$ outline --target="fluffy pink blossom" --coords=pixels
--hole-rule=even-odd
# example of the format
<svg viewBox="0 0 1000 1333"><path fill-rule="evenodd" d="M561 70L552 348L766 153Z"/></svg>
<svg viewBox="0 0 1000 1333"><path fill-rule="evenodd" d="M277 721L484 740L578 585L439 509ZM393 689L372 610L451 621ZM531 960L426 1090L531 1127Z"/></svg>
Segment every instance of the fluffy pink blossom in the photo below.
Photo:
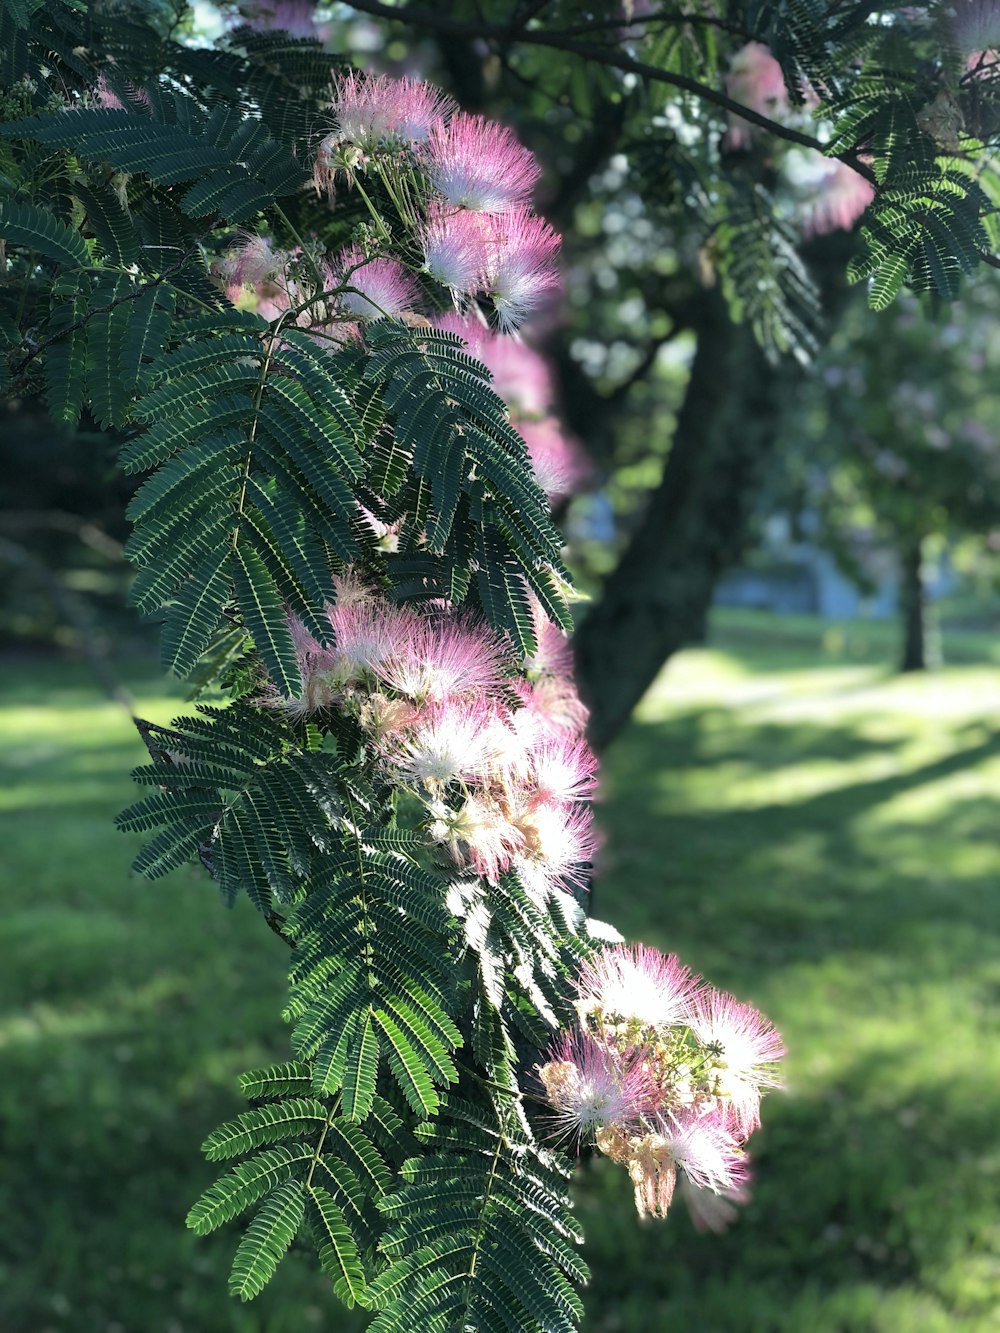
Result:
<svg viewBox="0 0 1000 1333"><path fill-rule="evenodd" d="M385 755L406 779L433 787L442 787L456 780L466 781L483 778L495 765L496 757L491 738L492 710L482 702L450 702L435 706L422 713L405 732L396 736Z"/></svg>
<svg viewBox="0 0 1000 1333"><path fill-rule="evenodd" d="M509 332L519 327L559 284L560 278L554 261L561 243L559 236L546 221L523 207L514 207L494 220L486 286L493 303L501 331Z"/></svg>
<svg viewBox="0 0 1000 1333"><path fill-rule="evenodd" d="M570 636L550 621L537 598L531 593L530 598L536 646L535 652L524 659L523 668L530 672L571 678L574 670L573 651Z"/></svg>
<svg viewBox="0 0 1000 1333"><path fill-rule="evenodd" d="M441 809L430 833L436 841L446 844L455 862L494 884L510 867L513 858L523 846L523 834L510 821L496 802L484 796L469 795L458 812Z"/></svg>
<svg viewBox="0 0 1000 1333"><path fill-rule="evenodd" d="M582 888L586 881L586 869L598 850L599 842L593 823L593 813L589 806L576 804L558 806L530 803L511 818L523 837L524 849L513 861L524 886L535 899L542 903L555 891L571 892L575 888Z"/></svg>
<svg viewBox="0 0 1000 1333"><path fill-rule="evenodd" d="M519 337L500 334L486 327L476 315L450 312L434 319L435 327L460 336L466 343L469 355L483 363L490 372L496 392L519 418L544 416L553 408L557 398L552 370L546 357Z"/></svg>
<svg viewBox="0 0 1000 1333"><path fill-rule="evenodd" d="M556 1112L560 1130L568 1137L578 1138L613 1125L624 1126L639 1120L649 1100L648 1080L639 1062L624 1062L616 1060L607 1048L585 1032L575 1030L564 1034L548 1052L549 1060L537 1071L548 1100Z"/></svg>
<svg viewBox="0 0 1000 1333"><path fill-rule="evenodd" d="M336 687L334 680L337 657L336 651L322 646L308 631L298 617L290 615L288 622L302 681L302 694L297 700L293 700L290 706L292 711L306 715L330 706L333 701Z"/></svg>
<svg viewBox="0 0 1000 1333"><path fill-rule="evenodd" d="M341 253L332 266L328 275L331 287L348 287L354 290L342 291L339 298L342 306L349 315L362 320L376 320L384 316L393 317L413 308L417 294L416 284L403 266L395 261L381 258L367 260L361 251L354 246Z"/></svg>
<svg viewBox="0 0 1000 1333"><path fill-rule="evenodd" d="M497 213L529 199L540 174L540 169L532 153L521 144L511 129L481 116L457 112L447 124L437 121L430 125L427 140L427 167L431 181L437 191L453 206L491 213Z"/></svg>
<svg viewBox="0 0 1000 1333"><path fill-rule="evenodd" d="M432 126L440 124L454 106L451 100L438 89L422 81L351 71L339 78L335 86L332 107L336 123L335 138L341 143L351 144L363 153L368 153L393 140L409 143L426 141Z"/></svg>
<svg viewBox="0 0 1000 1333"><path fill-rule="evenodd" d="M626 1162L634 1187L635 1205L640 1217L662 1218L666 1215L673 1197L677 1174L676 1166L669 1153L667 1141L660 1135L649 1132L634 1142L615 1143L613 1134L606 1134L598 1139L598 1147L614 1160Z"/></svg>
<svg viewBox="0 0 1000 1333"><path fill-rule="evenodd" d="M556 397L554 380L549 360L522 339L515 337L506 337L487 332L477 356L490 370L497 394L521 417L542 416L553 407Z"/></svg>
<svg viewBox="0 0 1000 1333"><path fill-rule="evenodd" d="M488 232L483 215L466 210L458 210L439 203L432 203L418 236L427 270L433 278L462 296L470 296L483 287L489 254Z"/></svg>
<svg viewBox="0 0 1000 1333"><path fill-rule="evenodd" d="M802 225L805 236L825 235L837 230L851 230L875 196L875 188L871 183L842 161L831 161L815 186L815 194L804 204Z"/></svg>
<svg viewBox="0 0 1000 1333"><path fill-rule="evenodd" d="M563 736L542 735L530 751L532 781L534 789L530 799L532 804L562 805L568 802L589 799L596 785L597 761L586 740Z"/></svg>
<svg viewBox="0 0 1000 1333"><path fill-rule="evenodd" d="M656 949L643 945L621 945L606 949L584 965L577 982L577 991L582 1012L599 1012L606 1017L639 1023L642 1028L662 1028L685 1022L698 982L675 955L665 956Z"/></svg>
<svg viewBox="0 0 1000 1333"><path fill-rule="evenodd" d="M726 79L726 91L733 100L764 116L775 119L788 110L788 94L780 64L765 45L752 40L739 50L732 59ZM746 147L755 128L748 122L731 114L724 146L733 150Z"/></svg>
<svg viewBox="0 0 1000 1333"><path fill-rule="evenodd" d="M386 658L402 650L414 632L419 631L420 617L408 608L394 606L374 597L369 599L348 599L328 608L328 615L335 634L339 660L348 674L353 677L365 672L373 672Z"/></svg>
<svg viewBox="0 0 1000 1333"><path fill-rule="evenodd" d="M554 734L562 732L577 735L583 734L589 716L587 708L580 699L574 683L569 677L543 676L531 683L520 681L514 684L515 690L521 699L523 707L542 729Z"/></svg>
<svg viewBox="0 0 1000 1333"><path fill-rule="evenodd" d="M242 236L238 248L218 265L219 271L231 285L238 287L257 287L281 274L289 258L284 252L274 250L271 240L267 237L248 233Z"/></svg>
<svg viewBox="0 0 1000 1333"><path fill-rule="evenodd" d="M981 50L974 50L967 57L965 63L966 74L975 80L993 80L1000 72L1000 50L992 48Z"/></svg>
<svg viewBox="0 0 1000 1333"><path fill-rule="evenodd" d="M759 1125L760 1088L779 1086L779 1081L774 1065L784 1056L784 1047L780 1036L770 1021L751 1005L737 1001L733 996L705 987L693 999L687 1021L701 1043L715 1055L717 1089L729 1121L744 1138Z"/></svg>
<svg viewBox="0 0 1000 1333"><path fill-rule="evenodd" d="M452 310L433 318L432 325L439 330L456 335L466 343L466 350L471 357L483 361L482 351L484 340L492 335L479 315L472 313L462 313Z"/></svg>
<svg viewBox="0 0 1000 1333"><path fill-rule="evenodd" d="M497 635L484 624L463 616L430 615L414 618L405 641L372 667L384 684L414 700L437 702L456 696L487 694L496 690L503 679L509 662L509 652Z"/></svg>
<svg viewBox="0 0 1000 1333"><path fill-rule="evenodd" d="M946 12L946 22L949 35L954 45L962 55L985 53L990 48L1000 45L1000 0L954 0Z"/></svg>
<svg viewBox="0 0 1000 1333"><path fill-rule="evenodd" d="M560 422L555 417L547 417L537 421L517 421L517 427L527 446L538 484L552 503L575 492L592 476L593 468L580 443L573 437L565 432Z"/></svg>
<svg viewBox="0 0 1000 1333"><path fill-rule="evenodd" d="M274 320L288 311L294 299L299 296L294 284L284 282L280 283L269 280L255 285L252 293L253 309L263 318L270 321ZM240 302L246 295L246 289L239 285L231 283L226 290L227 297L235 303Z"/></svg>
<svg viewBox="0 0 1000 1333"><path fill-rule="evenodd" d="M496 773L507 783L523 783L529 780L531 773L531 749L539 742L539 730L530 717L526 717L522 708L512 712L506 709L498 709L491 724L491 742L496 759Z"/></svg>
<svg viewBox="0 0 1000 1333"><path fill-rule="evenodd" d="M748 1174L747 1160L738 1141L718 1114L711 1112L704 1114L689 1112L677 1117L670 1116L659 1121L659 1130L671 1160L696 1186L717 1191L729 1191L744 1184Z"/></svg>

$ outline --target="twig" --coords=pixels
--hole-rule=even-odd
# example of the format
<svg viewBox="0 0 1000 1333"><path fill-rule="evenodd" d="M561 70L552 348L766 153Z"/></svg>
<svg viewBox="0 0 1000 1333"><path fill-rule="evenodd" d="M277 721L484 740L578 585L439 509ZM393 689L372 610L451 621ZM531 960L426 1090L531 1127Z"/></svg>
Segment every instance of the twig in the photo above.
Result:
<svg viewBox="0 0 1000 1333"><path fill-rule="evenodd" d="M117 298L105 305L91 308L85 314L68 326L51 335L29 351L20 364L11 374L14 382L22 378L29 364L52 344L59 341L83 327L96 315L106 313L127 302L137 299L150 289L160 285L182 269L197 252L197 247L186 254L172 266L155 278L124 295Z"/></svg>

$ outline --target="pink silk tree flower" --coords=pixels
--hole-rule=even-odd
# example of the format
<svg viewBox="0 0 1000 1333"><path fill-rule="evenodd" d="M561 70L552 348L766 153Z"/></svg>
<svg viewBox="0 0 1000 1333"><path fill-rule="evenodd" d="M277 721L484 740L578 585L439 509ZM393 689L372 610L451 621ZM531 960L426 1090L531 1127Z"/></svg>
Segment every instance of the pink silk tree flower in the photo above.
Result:
<svg viewBox="0 0 1000 1333"><path fill-rule="evenodd" d="M481 212L497 213L528 200L540 175L540 168L533 154L521 144L511 129L481 116L458 112L447 124L437 121L430 126L427 141L427 171L434 188L453 206Z"/></svg>
<svg viewBox="0 0 1000 1333"><path fill-rule="evenodd" d="M523 846L523 834L512 825L496 802L486 797L470 795L458 812L442 809L431 829L431 835L436 841L446 844L454 861L495 885L500 876L510 868L513 858Z"/></svg>
<svg viewBox="0 0 1000 1333"><path fill-rule="evenodd" d="M420 617L408 608L393 606L379 598L373 597L369 600L347 600L327 609L328 616L335 634L338 656L346 671L353 677L375 670L386 658L401 650L420 624Z"/></svg>
<svg viewBox="0 0 1000 1333"><path fill-rule="evenodd" d="M550 621L537 597L533 593L529 595L532 615L532 622L536 643L535 652L524 659L523 666L526 671L540 674L571 678L574 670L574 662L572 644L569 634Z"/></svg>
<svg viewBox="0 0 1000 1333"><path fill-rule="evenodd" d="M516 421L517 427L528 448L537 482L551 503L576 493L592 476L593 468L580 443L565 432L560 422L553 416L536 421Z"/></svg>
<svg viewBox="0 0 1000 1333"><path fill-rule="evenodd" d="M946 30L957 51L964 56L985 53L989 48L1000 46L1000 0L954 0L945 13Z"/></svg>
<svg viewBox="0 0 1000 1333"><path fill-rule="evenodd" d="M844 162L831 160L815 185L815 192L803 207L802 227L806 237L825 235L837 230L850 231L875 197L875 186Z"/></svg>
<svg viewBox="0 0 1000 1333"><path fill-rule="evenodd" d="M538 1075L550 1104L555 1111L561 1136L578 1139L612 1126L629 1126L640 1121L648 1102L648 1081L639 1062L618 1062L607 1048L585 1032L576 1030L563 1034L548 1053L549 1061L538 1069Z"/></svg>
<svg viewBox="0 0 1000 1333"><path fill-rule="evenodd" d="M333 701L335 692L334 674L336 670L337 654L335 649L323 647L308 631L298 617L291 615L287 620L294 647L302 683L302 695L289 703L290 710L303 716L330 706Z"/></svg>
<svg viewBox="0 0 1000 1333"><path fill-rule="evenodd" d="M483 362L483 343L486 338L493 336L486 326L481 317L473 313L460 313L453 310L433 317L432 326L442 331L454 334L465 342L468 355Z"/></svg>
<svg viewBox="0 0 1000 1333"><path fill-rule="evenodd" d="M717 1192L729 1191L745 1183L748 1173L747 1160L739 1142L718 1114L711 1112L705 1114L687 1113L681 1116L661 1118L658 1127L670 1158L694 1185Z"/></svg>
<svg viewBox="0 0 1000 1333"><path fill-rule="evenodd" d="M588 805L529 805L512 815L512 822L523 836L524 848L513 863L525 888L541 904L555 891L569 892L585 886L587 867L598 850L599 842L593 823L593 813Z"/></svg>
<svg viewBox="0 0 1000 1333"><path fill-rule="evenodd" d="M702 1045L715 1056L717 1095L722 1098L725 1114L740 1135L745 1138L758 1126L761 1088L780 1086L775 1066L785 1053L781 1038L771 1022L750 1004L742 1003L730 995L705 987L693 999L687 1021Z"/></svg>
<svg viewBox="0 0 1000 1333"><path fill-rule="evenodd" d="M343 308L350 316L362 320L375 320L385 317L394 317L412 309L416 300L417 290L415 282L403 266L393 260L380 258L368 259L356 248L350 248L341 254L332 266L328 276L332 288L348 287L353 290L339 292L339 299Z"/></svg>
<svg viewBox="0 0 1000 1333"><path fill-rule="evenodd" d="M521 417L539 417L548 413L554 405L556 397L553 373L548 358L518 337L506 337L486 330L480 350L476 354L491 372L497 394Z"/></svg>
<svg viewBox="0 0 1000 1333"><path fill-rule="evenodd" d="M468 297L481 290L484 284L489 254L488 232L481 214L435 202L431 204L426 218L417 235L427 271L435 280L450 288L459 296Z"/></svg>
<svg viewBox="0 0 1000 1333"><path fill-rule="evenodd" d="M488 328L476 314L449 312L433 320L435 327L455 334L465 341L469 355L484 364L491 374L495 391L519 418L543 417L553 409L556 399L554 377L549 361L544 355L517 336L506 336Z"/></svg>
<svg viewBox="0 0 1000 1333"><path fill-rule="evenodd" d="M582 1014L598 1014L611 1021L637 1022L642 1028L664 1028L687 1022L687 1014L699 981L675 955L665 956L656 949L643 945L621 945L606 949L583 965L576 987Z"/></svg>
<svg viewBox="0 0 1000 1333"><path fill-rule="evenodd" d="M555 260L561 243L560 237L546 221L523 207L511 209L493 221L491 251L485 288L493 303L499 327L505 334L515 330L561 284Z"/></svg>
<svg viewBox="0 0 1000 1333"><path fill-rule="evenodd" d="M365 154L392 142L419 143L425 142L433 126L442 124L455 107L453 101L432 85L418 80L350 71L335 83L332 109L336 122L335 138L341 143L349 143Z"/></svg>
<svg viewBox="0 0 1000 1333"><path fill-rule="evenodd" d="M523 710L528 712L540 727L552 734L566 733L576 736L584 732L589 714L587 709L579 697L575 684L569 677L544 675L533 682L514 681L514 689L522 700Z"/></svg>
<svg viewBox="0 0 1000 1333"><path fill-rule="evenodd" d="M634 1188L635 1204L638 1215L642 1218L647 1216L661 1219L665 1217L673 1197L677 1176L676 1166L669 1153L667 1141L659 1134L647 1133L629 1146L615 1144L609 1134L598 1139L598 1147L612 1158L626 1163ZM614 1151L607 1151L610 1145Z"/></svg>
<svg viewBox="0 0 1000 1333"><path fill-rule="evenodd" d="M283 272L289 256L283 252L274 250L271 240L267 237L245 233L238 248L219 264L219 271L231 285L255 287L274 279Z"/></svg>
<svg viewBox="0 0 1000 1333"><path fill-rule="evenodd" d="M535 789L530 799L530 804L544 804L556 806L569 802L589 799L596 785L597 760L586 741L568 736L547 736L543 734L530 751L532 783Z"/></svg>
<svg viewBox="0 0 1000 1333"><path fill-rule="evenodd" d="M770 118L777 118L788 109L788 94L780 64L764 44L751 40L733 56L726 79L726 90L730 98L752 110ZM735 150L748 146L755 126L731 113L723 147Z"/></svg>
<svg viewBox="0 0 1000 1333"><path fill-rule="evenodd" d="M492 709L481 701L473 702L450 702L434 706L419 715L407 730L393 737L391 745L384 752L387 759L405 779L423 784L432 789L445 787L453 781L471 781L486 777L495 766L496 759L491 740Z"/></svg>
<svg viewBox="0 0 1000 1333"><path fill-rule="evenodd" d="M406 641L372 667L383 684L419 702L441 702L452 697L489 694L498 690L510 663L509 649L490 628L467 617L452 614L415 617Z"/></svg>

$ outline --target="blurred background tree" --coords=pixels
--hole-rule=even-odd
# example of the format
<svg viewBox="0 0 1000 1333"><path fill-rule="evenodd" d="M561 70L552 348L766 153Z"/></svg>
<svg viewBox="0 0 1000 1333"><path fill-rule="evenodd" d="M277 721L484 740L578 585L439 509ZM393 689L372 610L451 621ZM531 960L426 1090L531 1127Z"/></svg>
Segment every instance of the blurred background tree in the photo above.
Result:
<svg viewBox="0 0 1000 1333"><path fill-rule="evenodd" d="M827 351L782 444L786 481L796 481L799 505L821 521L818 537L862 585L866 578L857 558L859 532L869 532L894 555L899 572L900 669L916 671L940 662L940 643L927 588L927 557L966 539L974 550L987 551L1000 521L1000 414L992 389L1000 357L997 283L986 280L960 302L932 318L909 297L878 318L855 303Z"/></svg>

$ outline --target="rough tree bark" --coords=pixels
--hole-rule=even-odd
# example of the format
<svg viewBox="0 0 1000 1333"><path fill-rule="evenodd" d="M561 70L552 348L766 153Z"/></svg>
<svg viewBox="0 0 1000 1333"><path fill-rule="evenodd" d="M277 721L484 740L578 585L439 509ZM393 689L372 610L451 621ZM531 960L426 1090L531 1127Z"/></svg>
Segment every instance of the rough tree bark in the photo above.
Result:
<svg viewBox="0 0 1000 1333"><path fill-rule="evenodd" d="M719 292L710 290L699 302L691 326L698 338L691 376L661 483L619 563L576 635L577 672L581 690L591 709L590 739L600 751L614 739L670 654L703 636L705 619L718 579L742 554L763 471L774 450L782 406L803 372L793 361L769 365L748 327L734 324Z"/></svg>

